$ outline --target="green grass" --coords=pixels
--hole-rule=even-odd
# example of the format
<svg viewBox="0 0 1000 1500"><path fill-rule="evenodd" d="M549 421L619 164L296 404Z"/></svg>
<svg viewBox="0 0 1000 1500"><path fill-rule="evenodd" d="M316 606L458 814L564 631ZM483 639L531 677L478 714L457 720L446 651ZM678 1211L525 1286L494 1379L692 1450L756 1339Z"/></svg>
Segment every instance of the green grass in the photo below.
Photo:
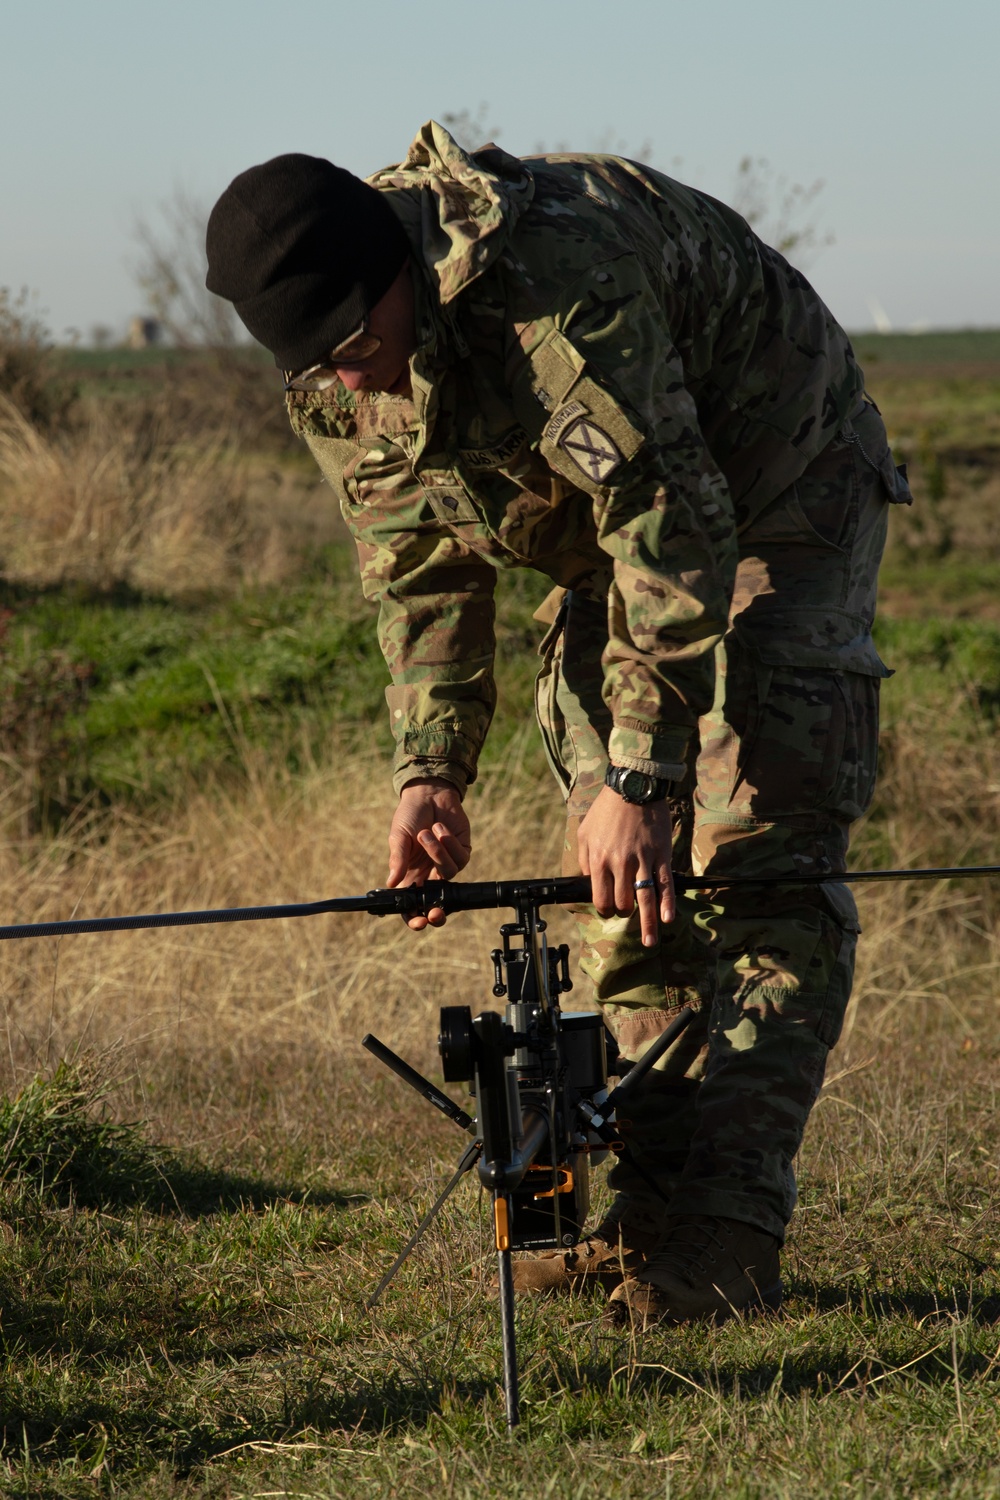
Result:
<svg viewBox="0 0 1000 1500"><path fill-rule="evenodd" d="M879 334L870 332L851 334L852 343L861 364L866 367L884 363L911 365L1000 364L1000 329L955 329L923 332L918 334L900 333Z"/></svg>
<svg viewBox="0 0 1000 1500"><path fill-rule="evenodd" d="M93 1057L77 1063L61 1061L50 1075L38 1075L15 1096L0 1099L0 1182L15 1213L30 1209L129 1211L139 1208L160 1212L172 1210L189 1216L264 1207L275 1201L303 1201L307 1195L292 1186L263 1183L259 1178L209 1168L189 1153L180 1153L149 1139L143 1124L115 1118L109 1103L115 1082ZM324 1201L336 1201L326 1193Z"/></svg>
<svg viewBox="0 0 1000 1500"><path fill-rule="evenodd" d="M42 817L55 823L86 800L138 809L168 806L183 796L192 778L238 785L262 758L293 771L329 756L331 746L382 752L391 744L383 698L387 677L375 637L375 612L360 596L351 549L334 545L313 577L288 588L248 591L235 598L184 604L131 595L93 597L64 590L0 589L0 608L8 608L6 654L0 670L0 736L6 751L37 767L36 800ZM891 562L886 567L887 593L907 594L915 612L879 616L876 643L899 676L885 688L885 725L917 712L944 713L936 732L947 739L973 734L979 709L993 716L1000 705L1000 621L968 617L978 595L991 600L1000 573L993 565L950 558L931 563ZM531 615L546 590L540 577L523 571L498 578L498 680L502 707L484 753L485 772L501 763L531 711L532 687L541 628ZM533 741L525 772L545 775L541 748Z"/></svg>
<svg viewBox="0 0 1000 1500"><path fill-rule="evenodd" d="M7 1102L3 1120L58 1098L45 1126L50 1159L62 1129L79 1170L73 1191L26 1152L2 1176L7 1239L0 1256L2 1453L8 1495L249 1495L551 1497L918 1495L986 1496L999 1493L1000 1265L995 1242L997 1117L990 1104L989 1065L949 1046L934 1068L935 1118L928 1123L915 1085L892 1093L884 1071L877 1084L841 1085L853 1108L829 1103L802 1161L803 1202L786 1257L787 1304L778 1318L627 1336L601 1328L601 1302L522 1299L518 1311L524 1423L512 1442L503 1431L497 1310L480 1208L471 1185L463 1188L374 1314L363 1301L460 1148L459 1137L373 1070L334 1080L329 1064L304 1069L314 1101L256 1104L252 1139L228 1154L211 1194L212 1168L150 1145L140 1126L116 1127L129 1155L179 1190L123 1197L102 1147L81 1162L79 1142L102 1128L83 1090L65 1107L68 1074L29 1087L29 1103ZM203 1190L186 1191L194 1171Z"/></svg>
<svg viewBox="0 0 1000 1500"><path fill-rule="evenodd" d="M388 676L377 647L374 608L363 601L350 547L332 546L316 563L314 577L290 587L249 590L234 598L189 604L145 598L127 591L96 597L60 589L33 591L0 584L0 610L7 609L5 658L0 670L0 737L9 753L34 756L39 766L38 800L51 819L89 798L141 807L175 801L192 777L238 779L260 752L295 769L328 755L331 745L386 747L390 742L383 697ZM536 647L543 631L530 617L547 590L541 578L524 572L499 578L498 677L506 709L489 742L486 767L502 757L530 709Z"/></svg>
<svg viewBox="0 0 1000 1500"><path fill-rule="evenodd" d="M1000 623L965 618L929 617L879 618L875 626L875 641L885 660L900 674L901 680L886 687L887 724L901 715L911 716L946 701L950 714L943 730L955 738L963 732L978 734L982 728L982 710L992 717L1000 707Z"/></svg>
<svg viewBox="0 0 1000 1500"><path fill-rule="evenodd" d="M328 755L331 746L385 750L390 743L384 703L386 674L375 637L375 611L360 596L352 549L334 544L317 561L313 575L290 587L249 590L234 598L184 603L146 598L127 591L100 597L62 589L39 591L0 585L0 610L6 610L6 651L0 671L0 740L9 754L35 760L38 769L37 799L52 821L87 799L139 808L168 805L184 794L192 776L238 783L260 755L293 771ZM973 618L978 602L994 600L1000 566L959 555L926 562L890 558L885 567L886 594L908 599L907 612L880 614L875 636L886 660L902 674L886 691L887 722L892 722L901 682L905 684L905 712L944 703L995 712L1000 702L1000 621ZM523 570L498 577L497 672L502 707L486 747L484 770L499 764L530 715L537 644L544 630L531 616L546 591L542 578ZM535 745L528 773L544 774L541 750ZM962 713L944 728L962 734Z"/></svg>
<svg viewBox="0 0 1000 1500"><path fill-rule="evenodd" d="M888 615L894 614L896 597L903 596L911 602L911 607L926 618L932 610L945 618L977 616L989 618L1000 599L1000 562L949 557L933 560L911 559L906 560L890 556L880 570L879 589L882 612Z"/></svg>
<svg viewBox="0 0 1000 1500"><path fill-rule="evenodd" d="M939 362L1000 360L1000 329L953 329L922 332L880 334L868 331L851 334L855 349L868 354L876 353L894 361ZM96 349L64 348L53 351L53 358L71 373L113 370L127 371L167 365L196 365L213 359L213 354L164 346L136 350L117 348ZM268 371L274 368L270 356L256 344L249 344L239 350L240 356Z"/></svg>
<svg viewBox="0 0 1000 1500"><path fill-rule="evenodd" d="M48 356L54 372L83 397L141 397L156 392L169 380L176 385L184 382L218 379L220 357L211 350L185 349L162 345L136 350L124 348L91 349L75 348L54 348ZM280 401L280 387L272 359L259 345L249 344L221 357L237 362L242 370L257 378L263 389L269 389Z"/></svg>

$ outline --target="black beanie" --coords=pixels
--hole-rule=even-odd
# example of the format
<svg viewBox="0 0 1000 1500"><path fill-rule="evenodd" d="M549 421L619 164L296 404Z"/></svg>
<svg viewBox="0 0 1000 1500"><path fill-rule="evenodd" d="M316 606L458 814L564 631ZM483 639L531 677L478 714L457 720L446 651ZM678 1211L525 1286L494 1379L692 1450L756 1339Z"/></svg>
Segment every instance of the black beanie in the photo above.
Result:
<svg viewBox="0 0 1000 1500"><path fill-rule="evenodd" d="M410 252L405 232L383 195L357 177L323 159L296 153L278 156L237 176L214 205L207 227L208 289L231 302L250 333L273 353L278 368L300 370L322 361L331 349L348 337L391 286Z"/></svg>

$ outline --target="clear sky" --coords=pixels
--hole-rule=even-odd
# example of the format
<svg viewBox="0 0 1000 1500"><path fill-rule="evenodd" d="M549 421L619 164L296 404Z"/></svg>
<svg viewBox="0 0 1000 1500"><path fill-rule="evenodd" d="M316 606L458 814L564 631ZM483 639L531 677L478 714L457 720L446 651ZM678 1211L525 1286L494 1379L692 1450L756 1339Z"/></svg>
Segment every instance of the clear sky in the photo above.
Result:
<svg viewBox="0 0 1000 1500"><path fill-rule="evenodd" d="M835 240L810 258L805 268L840 320L852 329L871 328L878 307L894 327L1000 325L1000 4L995 0L918 4L911 0L756 0L625 0L492 0L354 0L296 5L254 0L0 0L0 286L31 288L56 337L103 323L118 329L143 306L133 281L135 222L181 188L210 204L236 172L282 151L306 150L363 173L399 159L424 119L485 106L484 123L507 150L620 148L723 198L732 198L737 163L744 156L762 157L793 183L826 183L810 214Z"/></svg>

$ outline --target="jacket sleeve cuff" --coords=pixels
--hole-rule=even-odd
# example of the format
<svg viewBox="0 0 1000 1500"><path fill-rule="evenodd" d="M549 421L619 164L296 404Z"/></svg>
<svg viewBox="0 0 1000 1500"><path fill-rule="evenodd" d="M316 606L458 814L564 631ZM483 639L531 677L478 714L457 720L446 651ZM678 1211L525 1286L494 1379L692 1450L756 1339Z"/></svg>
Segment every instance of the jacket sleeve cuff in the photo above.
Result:
<svg viewBox="0 0 1000 1500"><path fill-rule="evenodd" d="M463 796L467 788L475 780L479 746L457 723L451 722L405 729L397 746L393 770L393 784L397 794L409 782L430 776L440 777L453 783Z"/></svg>
<svg viewBox="0 0 1000 1500"><path fill-rule="evenodd" d="M689 732L678 726L662 726L642 725L637 721L629 721L627 725L615 724L609 739L609 762L650 776L675 781L681 780L685 776Z"/></svg>
<svg viewBox="0 0 1000 1500"><path fill-rule="evenodd" d="M469 784L474 777L470 775L465 767L450 761L433 759L410 759L396 767L393 776L393 787L398 796L407 784L433 777L447 781L455 786L463 800Z"/></svg>

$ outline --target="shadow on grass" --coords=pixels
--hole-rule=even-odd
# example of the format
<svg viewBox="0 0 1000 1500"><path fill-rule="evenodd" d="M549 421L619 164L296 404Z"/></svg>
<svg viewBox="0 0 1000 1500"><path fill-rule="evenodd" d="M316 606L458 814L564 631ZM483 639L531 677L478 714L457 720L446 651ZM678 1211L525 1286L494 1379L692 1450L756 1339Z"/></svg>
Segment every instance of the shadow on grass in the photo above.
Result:
<svg viewBox="0 0 1000 1500"><path fill-rule="evenodd" d="M124 1472L167 1463L181 1479L231 1452L291 1442L306 1432L317 1437L336 1432L369 1432L384 1436L426 1426L449 1404L457 1400L476 1405L493 1394L488 1382L446 1383L441 1380L416 1388L392 1384L369 1387L345 1396L310 1397L287 1404L285 1412L271 1421L244 1421L230 1410L222 1421L214 1423L209 1415L193 1416L191 1402L173 1412L161 1396L151 1393L125 1406L84 1391L62 1405L17 1394L0 1377L0 1451L22 1460L28 1454L33 1467L43 1468L87 1452L90 1445L104 1439ZM498 1424L503 1422L502 1394L495 1388Z"/></svg>
<svg viewBox="0 0 1000 1500"><path fill-rule="evenodd" d="M128 1403L115 1404L83 1390L64 1396L62 1406L0 1384L4 1439L41 1466L78 1454L91 1442L106 1437L119 1465L151 1468L166 1462L180 1480L229 1454L343 1432L387 1439L430 1427L441 1415L452 1425L457 1408L465 1407L474 1426L486 1413L499 1433L503 1427L503 1401L500 1377L443 1377L428 1371L359 1378L313 1360L310 1376L288 1382L277 1396L282 1409L267 1420L258 1413L234 1411L230 1401L213 1422L210 1399L192 1420L192 1388L187 1393L147 1391ZM726 1365L672 1356L664 1340L647 1335L637 1348L627 1339L608 1339L598 1358L551 1360L544 1372L527 1371L523 1383L523 1436L530 1440L535 1428L548 1429L554 1419L564 1436L598 1436L606 1426L608 1436L620 1431L622 1403L682 1401L688 1404L698 1392L711 1402L752 1402L780 1395L791 1400L840 1392L857 1395L895 1373L892 1365L876 1358L824 1357L815 1350L801 1357L776 1357ZM933 1349L906 1368L907 1381L950 1392L956 1373L951 1353ZM968 1352L958 1355L958 1373L964 1381L982 1373L989 1363L985 1356ZM552 1396L582 1398L576 1423L562 1400L553 1407Z"/></svg>
<svg viewBox="0 0 1000 1500"><path fill-rule="evenodd" d="M159 1365L164 1379L201 1372L286 1351L298 1341L301 1333L252 1322L259 1317L260 1306L247 1302L221 1314L206 1314L189 1295L174 1296L170 1287L159 1306L147 1304L134 1317L123 1316L122 1306L113 1296L97 1296L70 1309L56 1298L25 1294L0 1277L3 1316L0 1350L9 1369L29 1369L35 1360L44 1372L55 1360L72 1366L78 1380L85 1383L88 1373L106 1374L113 1365L131 1366L139 1346L147 1374ZM0 1376L0 1422L11 1422L10 1394ZM27 1413L17 1419L44 1423L44 1411L33 1408L30 1394L23 1401ZM61 1431L65 1417L61 1414L53 1423L52 1434ZM119 1417L131 1411L131 1403L119 1410ZM122 1369L123 1380L128 1384L131 1377ZM39 1378L45 1384L48 1378L44 1373Z"/></svg>
<svg viewBox="0 0 1000 1500"><path fill-rule="evenodd" d="M13 1172L7 1163L0 1167L0 1187L6 1190L7 1208L19 1216L22 1209L30 1215L35 1205L44 1204L67 1209L98 1209L112 1214L137 1207L156 1214L198 1218L241 1210L260 1211L285 1205L325 1208L357 1209L369 1200L369 1195L332 1188L314 1188L213 1168L158 1148L142 1159L103 1152L99 1157L83 1152L61 1161L30 1159Z"/></svg>
<svg viewBox="0 0 1000 1500"><path fill-rule="evenodd" d="M50 601L61 610L69 606L99 604L124 611L144 608L152 604L169 604L171 608L177 607L175 602L163 596L140 591L124 580L118 580L105 587L80 581L49 583L26 583L0 577L0 607L15 610L25 607L37 606L44 601Z"/></svg>
<svg viewBox="0 0 1000 1500"><path fill-rule="evenodd" d="M359 1208L368 1197L331 1188L317 1189L217 1169L158 1151L153 1179L144 1181L128 1168L120 1172L107 1171L98 1185L90 1173L81 1184L66 1182L64 1192L80 1207L98 1207L111 1211L136 1206L161 1214L175 1213L191 1219L242 1210L261 1211L283 1205L296 1205L320 1208Z"/></svg>
<svg viewBox="0 0 1000 1500"><path fill-rule="evenodd" d="M786 1283L786 1297L807 1303L818 1312L825 1313L841 1310L852 1314L875 1318L905 1317L921 1323L936 1319L951 1321L956 1318L971 1321L981 1326L993 1326L1000 1321L1000 1293L994 1290L978 1290L974 1280L957 1281L934 1290L923 1288L895 1291L853 1283L834 1285L796 1279Z"/></svg>
<svg viewBox="0 0 1000 1500"><path fill-rule="evenodd" d="M772 1358L729 1368L701 1362L671 1361L667 1350L646 1348L647 1368L634 1361L634 1351L624 1342L615 1358L554 1361L547 1378L526 1374L521 1384L523 1436L531 1438L536 1404L542 1408L541 1426L549 1428L553 1397L584 1397L577 1436L591 1435L606 1424L609 1435L620 1428L620 1402L692 1400L692 1386L711 1401L756 1401L779 1394L793 1401L808 1395L824 1397L835 1391L862 1394L894 1371L892 1364L868 1357L862 1363L846 1355L834 1361L815 1354L799 1359ZM504 1426L503 1390L499 1369L494 1379L419 1378L357 1383L351 1390L331 1391L327 1382L285 1397L286 1420L264 1425L249 1439L263 1444L285 1442L306 1431L317 1436L340 1431L391 1437L429 1426L440 1415L452 1422L456 1407L486 1408L499 1432ZM911 1382L950 1391L956 1375L950 1352L932 1351L908 1367L906 1377ZM963 1381L980 1374L990 1365L987 1356L967 1352L957 1360ZM182 1460L189 1469L216 1457L221 1448L200 1452L191 1444ZM562 1414L557 1424L572 1436L572 1424ZM602 1417L601 1403L610 1397L612 1402Z"/></svg>
<svg viewBox="0 0 1000 1500"><path fill-rule="evenodd" d="M38 1076L16 1096L0 1099L0 1184L13 1204L21 1197L30 1213L31 1199L64 1207L97 1208L113 1211L131 1207L195 1217L244 1208L261 1210L281 1203L308 1204L318 1207L344 1207L362 1200L335 1190L313 1190L213 1168L149 1139L143 1122L122 1122L111 1118L107 1108L107 1087L86 1059L80 1063L61 1062L51 1076Z"/></svg>
<svg viewBox="0 0 1000 1500"><path fill-rule="evenodd" d="M550 1411L552 1396L588 1397L581 1415L585 1428L602 1421L595 1404L611 1396L613 1406L641 1395L656 1401L676 1398L691 1401L693 1387L711 1399L754 1400L777 1393L794 1400L805 1394L824 1396L837 1389L857 1393L894 1372L894 1364L867 1356L860 1361L848 1352L830 1359L814 1349L800 1357L768 1357L743 1364L677 1359L662 1336L654 1342L649 1335L637 1346L627 1339L602 1338L605 1349L592 1358L549 1356L544 1372L532 1368L529 1360L522 1372L522 1416L529 1436L536 1404ZM285 1424L258 1436L258 1441L279 1442L307 1429L318 1434L342 1430L391 1435L419 1427L464 1405L490 1407L498 1427L503 1427L503 1397L500 1367L494 1377L449 1378L427 1371L357 1382L350 1389L332 1390L328 1376L321 1371L285 1397ZM956 1375L950 1347L946 1354L935 1348L908 1366L905 1376L912 1381L951 1390ZM960 1378L971 1379L991 1366L987 1355L961 1350L957 1356ZM606 1418L613 1428L620 1418L611 1410Z"/></svg>

